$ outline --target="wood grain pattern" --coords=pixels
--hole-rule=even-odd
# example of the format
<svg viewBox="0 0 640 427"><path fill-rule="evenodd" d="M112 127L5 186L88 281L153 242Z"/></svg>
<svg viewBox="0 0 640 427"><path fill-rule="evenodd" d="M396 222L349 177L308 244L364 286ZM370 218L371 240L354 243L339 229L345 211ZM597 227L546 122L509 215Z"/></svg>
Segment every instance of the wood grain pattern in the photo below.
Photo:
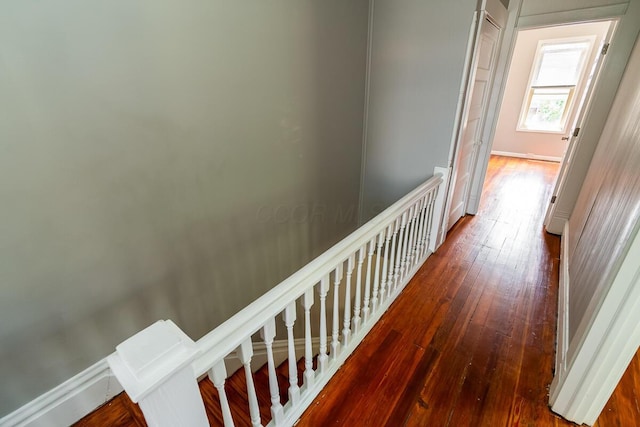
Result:
<svg viewBox="0 0 640 427"><path fill-rule="evenodd" d="M560 238L543 232L542 219L558 164L493 156L490 163L482 205L478 215L461 219L450 231L443 246L430 258L376 327L302 417L297 426L341 425L436 426L567 426L575 425L552 413L548 407L548 387L552 379L558 288ZM637 355L599 420L597 426L640 426L638 395L640 388L640 363ZM352 393L356 387L364 387L368 392ZM393 364L393 360L406 360L401 367ZM398 400L388 395L400 390ZM352 376L367 372L360 380ZM393 336L392 342L383 338Z"/></svg>
<svg viewBox="0 0 640 427"><path fill-rule="evenodd" d="M557 171L557 164L493 156L491 160L481 208L477 216L462 218L450 231L443 246L431 256L393 305L301 418L298 426L532 426L574 426L555 415L548 408L548 386L552 380L559 268L559 238L545 233L541 223L553 180ZM596 427L640 425L640 356L636 355L597 422ZM76 424L80 426L145 426L144 420L137 406L122 394ZM241 369L229 379L226 387L237 426L250 425L243 373ZM208 379L199 383L211 425L222 425L216 390ZM268 382L265 368L254 374L263 423L270 419ZM287 400L287 363L278 368L282 404ZM303 365L298 365L300 380Z"/></svg>

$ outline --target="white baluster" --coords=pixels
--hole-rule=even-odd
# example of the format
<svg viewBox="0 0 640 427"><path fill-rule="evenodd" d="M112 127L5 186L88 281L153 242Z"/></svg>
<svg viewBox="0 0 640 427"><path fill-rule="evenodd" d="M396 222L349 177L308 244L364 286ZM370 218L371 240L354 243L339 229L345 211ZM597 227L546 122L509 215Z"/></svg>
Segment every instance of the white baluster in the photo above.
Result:
<svg viewBox="0 0 640 427"><path fill-rule="evenodd" d="M420 214L420 210L421 200L418 200L413 207L413 215L411 215L411 219L409 221L409 229L411 230L409 234L409 244L407 247L407 273L412 269L415 258L414 256L415 248L418 243L416 239L418 228L418 215Z"/></svg>
<svg viewBox="0 0 640 427"><path fill-rule="evenodd" d="M426 253L431 245L432 234L433 228L434 219L435 203L438 191L438 188L434 188L436 189L432 190L430 203L429 205L427 217L427 228L425 236L422 256L424 257Z"/></svg>
<svg viewBox="0 0 640 427"><path fill-rule="evenodd" d="M400 272L402 260L402 252L404 245L404 234L406 226L406 212L401 215L400 230L398 237L397 254L395 264L394 278L394 282L393 290L396 291L400 277Z"/></svg>
<svg viewBox="0 0 640 427"><path fill-rule="evenodd" d="M367 267L365 279L365 292L363 304L363 311L362 309L365 324L367 322L370 314L370 302L372 297L371 294L371 259L372 255L371 250L371 242L369 242L369 246ZM363 258L365 247L362 247L359 256Z"/></svg>
<svg viewBox="0 0 640 427"><path fill-rule="evenodd" d="M427 238L430 220L430 216L429 214L432 203L432 194L433 193L429 192L425 201L426 205L423 209L423 214L422 222L423 224L420 239L420 248L418 253L421 260L427 247Z"/></svg>
<svg viewBox="0 0 640 427"><path fill-rule="evenodd" d="M213 366L209 372L209 376L218 392L220 404L224 425L226 427L234 427L234 424L224 386L226 381L227 373L224 361L224 359Z"/></svg>
<svg viewBox="0 0 640 427"><path fill-rule="evenodd" d="M295 343L294 339L293 328L296 318L296 303L294 301L286 307L283 316L287 331L288 341L288 354L289 376L289 381L290 385L288 390L289 400L294 407L299 402L300 392L298 384L297 367L297 361L295 353Z"/></svg>
<svg viewBox="0 0 640 427"><path fill-rule="evenodd" d="M354 266L354 255L351 255L348 259L347 264L347 268L345 290L345 303L344 310L343 333L343 345L345 348L348 344L351 333L350 325L351 319L351 279Z"/></svg>
<svg viewBox="0 0 640 427"><path fill-rule="evenodd" d="M333 315L333 326L332 333L331 352L332 360L338 359L337 358L339 347L339 330L340 326L339 321L339 289L342 278L343 265L342 261L336 268L334 272L334 292Z"/></svg>
<svg viewBox="0 0 640 427"><path fill-rule="evenodd" d="M307 388L313 385L315 378L315 373L313 369L313 360L312 337L311 323L310 310L314 303L314 288L310 287L304 294L303 303L305 315L305 361L304 382Z"/></svg>
<svg viewBox="0 0 640 427"><path fill-rule="evenodd" d="M414 208L413 206L409 208L409 213L407 217L407 223L405 231L405 235L403 244L402 261L401 265L400 276L403 279L406 275L407 270L408 272L409 256L409 252L411 240L412 232L412 221Z"/></svg>
<svg viewBox="0 0 640 427"><path fill-rule="evenodd" d="M241 344L237 351L237 355L244 367L246 379L247 391L250 415L252 426L256 427L261 426L259 407L252 374L251 365L251 359L253 355L253 345L250 338Z"/></svg>
<svg viewBox="0 0 640 427"><path fill-rule="evenodd" d="M376 264L373 287L373 294L376 301L372 304L375 306L377 302L377 297L379 289L380 283L380 278L381 268L380 263L382 247L384 240L385 233L384 229L377 237ZM369 251L368 260L369 266L372 261L372 257L376 243L376 238L369 242ZM368 319L368 312L366 317L365 315L365 321L369 320Z"/></svg>
<svg viewBox="0 0 640 427"><path fill-rule="evenodd" d="M277 425L283 420L283 408L280 399L280 394L277 379L276 368L273 353L272 345L276 334L276 326L275 319L272 319L266 323L259 333L265 344L267 355L267 361L269 385L271 400L271 414L275 424Z"/></svg>
<svg viewBox="0 0 640 427"><path fill-rule="evenodd" d="M415 238L417 227L416 218L419 211L420 200L413 206L413 212L410 218L409 227L409 240L407 248L407 259L406 270L405 274L408 274L411 270L413 266L414 256L414 252Z"/></svg>
<svg viewBox="0 0 640 427"><path fill-rule="evenodd" d="M380 287L380 303L382 303L385 295L386 286L387 280L388 282L387 274L389 259L389 247L392 234L392 230L393 225L389 225L386 231L385 240L385 247L384 251L383 262L382 277ZM377 310L377 305L378 301L377 292L374 292L373 305L374 312Z"/></svg>
<svg viewBox="0 0 640 427"><path fill-rule="evenodd" d="M395 262L394 264L395 255L396 239L398 232L399 222L397 218L394 223L394 229L393 234L391 240L391 249L389 263L389 274L387 282L387 297L389 297L393 288L394 280L394 271Z"/></svg>
<svg viewBox="0 0 640 427"><path fill-rule="evenodd" d="M418 247L416 251L416 256L418 259L422 259L421 255L423 247L423 237L426 232L427 224L427 218L430 201L431 193L428 193L425 197L423 203L420 220L420 227L418 237Z"/></svg>
<svg viewBox="0 0 640 427"><path fill-rule="evenodd" d="M361 317L360 318L361 308L361 303L362 271L362 266L364 262L364 256L365 246L361 246L358 252L358 260L357 267L355 297L354 312L353 323L354 333L358 333L360 329ZM365 289L364 305L368 311L369 290ZM369 280L368 278L369 274L367 272L367 281ZM363 312L364 315L364 309Z"/></svg>
<svg viewBox="0 0 640 427"><path fill-rule="evenodd" d="M327 324L326 303L326 299L329 288L329 276L328 274L322 278L319 286L320 306L320 340L318 360L318 368L321 374L325 372L326 370L328 358L327 353Z"/></svg>
<svg viewBox="0 0 640 427"><path fill-rule="evenodd" d="M413 257L415 263L419 262L422 245L422 238L424 226L424 215L426 210L428 194L423 198L421 200L421 204L420 209L418 213L417 222L418 226L417 229L415 245Z"/></svg>

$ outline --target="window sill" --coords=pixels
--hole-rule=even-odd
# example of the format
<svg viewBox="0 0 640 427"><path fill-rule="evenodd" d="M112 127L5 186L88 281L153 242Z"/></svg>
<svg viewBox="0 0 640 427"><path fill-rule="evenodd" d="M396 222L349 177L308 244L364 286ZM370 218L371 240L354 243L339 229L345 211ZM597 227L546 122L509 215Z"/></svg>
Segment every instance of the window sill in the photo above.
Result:
<svg viewBox="0 0 640 427"><path fill-rule="evenodd" d="M541 130L525 128L516 128L517 132L536 133L555 134L560 135L564 135L568 132L565 130Z"/></svg>

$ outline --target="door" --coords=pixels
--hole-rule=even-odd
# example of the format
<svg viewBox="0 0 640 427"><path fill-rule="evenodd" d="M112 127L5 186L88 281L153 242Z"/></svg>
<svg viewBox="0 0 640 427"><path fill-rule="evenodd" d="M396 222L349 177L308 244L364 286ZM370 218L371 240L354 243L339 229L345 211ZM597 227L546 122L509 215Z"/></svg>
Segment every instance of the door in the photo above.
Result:
<svg viewBox="0 0 640 427"><path fill-rule="evenodd" d="M572 132L567 137L569 144L564 157L545 216L544 223L546 230L551 233L557 234L561 234L564 226L564 219L554 221L556 206L555 202L565 183L566 175L572 160L577 146L581 124L585 118L597 82L597 78L603 65L606 53L611 39L616 27L616 21L609 21L609 27L599 55L597 55L594 65L587 82L583 97L577 109L578 112L570 129Z"/></svg>
<svg viewBox="0 0 640 427"><path fill-rule="evenodd" d="M465 214L470 191L471 179L473 175L478 149L481 143L480 138L484 116L489 96L492 76L495 66L500 29L486 17L481 22L480 34L474 59L472 83L468 91L470 95L466 117L463 117L460 143L458 145L454 170L456 171L448 219L448 230Z"/></svg>

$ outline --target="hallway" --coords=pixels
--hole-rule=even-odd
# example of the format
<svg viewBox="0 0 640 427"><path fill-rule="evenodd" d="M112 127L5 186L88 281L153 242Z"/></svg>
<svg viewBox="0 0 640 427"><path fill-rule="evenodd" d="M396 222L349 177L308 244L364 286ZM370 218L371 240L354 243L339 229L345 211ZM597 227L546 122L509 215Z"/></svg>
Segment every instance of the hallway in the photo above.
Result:
<svg viewBox="0 0 640 427"><path fill-rule="evenodd" d="M571 426L575 425L554 415L547 406L547 394L553 370L560 238L543 232L542 217L559 164L493 156L489 166L483 201L478 215L463 217L450 231L443 246L430 257L391 307L303 415L297 426ZM640 363L637 354L597 422L598 427L639 425ZM123 393L79 422L77 426L146 426L141 410ZM246 394L235 392L245 389L244 371L240 370L226 383L237 425L251 425L246 413ZM220 425L220 408L216 391L211 382L205 378L200 385L212 425ZM264 366L254 377L263 402L269 402L267 375ZM286 402L287 362L279 368L282 398ZM263 408L263 423L271 418L268 405ZM299 381L303 377L300 364Z"/></svg>
<svg viewBox="0 0 640 427"><path fill-rule="evenodd" d="M492 156L479 215L464 217L451 229L443 246L429 258L395 303L303 416L297 426L343 425L470 426L553 426L575 425L554 415L547 406L554 356L560 238L543 232L542 220L559 164ZM639 419L636 401L638 370L637 356L629 370L598 421L598 426L633 425Z"/></svg>

